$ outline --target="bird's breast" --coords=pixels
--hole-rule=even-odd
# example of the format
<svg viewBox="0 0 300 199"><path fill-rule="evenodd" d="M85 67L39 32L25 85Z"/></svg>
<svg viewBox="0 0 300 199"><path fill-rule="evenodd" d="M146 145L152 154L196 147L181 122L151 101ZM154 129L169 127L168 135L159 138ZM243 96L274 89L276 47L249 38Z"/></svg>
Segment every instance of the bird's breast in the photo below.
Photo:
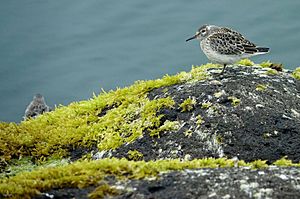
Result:
<svg viewBox="0 0 300 199"><path fill-rule="evenodd" d="M230 55L222 54L211 48L210 45L207 40L204 40L200 42L200 46L203 52L207 57L210 61L221 64L230 64L234 63L242 58L242 56L236 55Z"/></svg>

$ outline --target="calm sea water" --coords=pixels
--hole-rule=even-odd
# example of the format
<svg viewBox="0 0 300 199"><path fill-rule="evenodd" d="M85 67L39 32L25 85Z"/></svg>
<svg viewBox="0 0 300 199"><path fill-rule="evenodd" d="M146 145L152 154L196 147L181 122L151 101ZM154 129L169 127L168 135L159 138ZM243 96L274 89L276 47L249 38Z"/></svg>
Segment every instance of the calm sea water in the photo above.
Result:
<svg viewBox="0 0 300 199"><path fill-rule="evenodd" d="M202 64L209 62L200 50L197 41L186 43L185 39L194 34L198 27L204 24L213 24L231 27L243 33L249 39L260 45L265 45L271 48L271 53L267 55L253 58L257 62L268 60L276 62L282 62L288 69L293 69L300 65L300 17L299 13L300 1L291 1L255 0L249 1L233 0L221 1L211 0L207 1L191 0L187 1L177 0L168 1L116 0L112 1L96 0L85 1L79 0L51 0L46 1L30 0L24 1L10 0L0 2L0 121L20 121L28 104L34 94L39 93L44 95L49 105L60 104L66 105L73 101L89 99L93 92L99 93L101 89L108 90L129 85L137 80L158 78L165 74L174 74L182 70L189 71L192 65Z"/></svg>

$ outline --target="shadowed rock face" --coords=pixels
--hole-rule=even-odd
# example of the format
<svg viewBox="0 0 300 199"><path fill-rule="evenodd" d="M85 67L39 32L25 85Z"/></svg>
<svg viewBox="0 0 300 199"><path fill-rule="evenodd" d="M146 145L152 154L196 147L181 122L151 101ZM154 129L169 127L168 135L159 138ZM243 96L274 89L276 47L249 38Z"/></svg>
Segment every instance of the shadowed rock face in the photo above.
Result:
<svg viewBox="0 0 300 199"><path fill-rule="evenodd" d="M145 160L151 160L167 158L184 158L188 159L208 157L237 157L246 161L253 161L259 159L268 160L268 162L272 162L285 156L296 162L300 162L300 82L294 79L286 72L275 75L267 75L269 69L257 67L229 67L224 75L220 76L213 70L210 71L212 77L207 80L156 89L149 94L149 99L154 99L166 97L172 97L176 103L174 109L162 109L159 113L164 115L161 121L162 125L166 120L173 121L178 121L180 125L179 129L174 131L161 133L159 138L155 137L150 137L146 132L142 138L123 146L112 152L111 155L117 157L127 157L128 150L136 150L142 153ZM180 105L188 98L192 99L196 102L190 106L192 110L182 112Z"/></svg>

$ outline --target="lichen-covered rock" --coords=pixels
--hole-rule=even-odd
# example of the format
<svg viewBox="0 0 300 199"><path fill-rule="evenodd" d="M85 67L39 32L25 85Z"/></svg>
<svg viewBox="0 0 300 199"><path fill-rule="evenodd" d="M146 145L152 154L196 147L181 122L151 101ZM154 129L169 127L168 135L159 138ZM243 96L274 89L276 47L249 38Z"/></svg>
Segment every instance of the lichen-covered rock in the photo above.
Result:
<svg viewBox="0 0 300 199"><path fill-rule="evenodd" d="M295 162L300 162L300 81L294 79L289 73L275 71L276 75L269 75L270 68L237 66L229 67L224 75L219 76L215 69L208 69L209 78L202 81L172 85L153 90L148 95L149 99L172 98L175 102L174 108L162 108L157 115L163 115L160 121L162 125L167 121L179 122L179 128L175 130L162 132L157 137L151 137L146 133L141 137L133 142L122 146L111 152L112 157L128 157L128 150L136 150L143 154L144 160L152 160L170 158L190 159L208 157L235 157L247 161L253 161L259 159L267 160L271 162L286 156Z"/></svg>

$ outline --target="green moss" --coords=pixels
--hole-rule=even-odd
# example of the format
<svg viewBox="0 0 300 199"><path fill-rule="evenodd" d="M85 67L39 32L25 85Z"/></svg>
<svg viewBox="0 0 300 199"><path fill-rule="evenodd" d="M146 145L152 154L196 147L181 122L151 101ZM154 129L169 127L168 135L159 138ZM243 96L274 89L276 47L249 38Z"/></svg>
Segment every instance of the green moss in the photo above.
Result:
<svg viewBox="0 0 300 199"><path fill-rule="evenodd" d="M19 160L15 160L11 161L10 165L6 168L5 167L5 171L0 173L0 178L1 178L14 175L23 171L30 171L36 168L37 166L29 159L31 158L25 157L27 158L22 158Z"/></svg>
<svg viewBox="0 0 300 199"><path fill-rule="evenodd" d="M224 139L222 135L218 134L216 136L216 140L218 144L222 144L224 141Z"/></svg>
<svg viewBox="0 0 300 199"><path fill-rule="evenodd" d="M199 125L203 124L205 122L202 116L201 115L197 115L196 118L196 124Z"/></svg>
<svg viewBox="0 0 300 199"><path fill-rule="evenodd" d="M109 186L108 184L104 184L99 186L93 191L93 192L88 195L89 198L94 199L102 199L108 196L115 196L120 194L118 190Z"/></svg>
<svg viewBox="0 0 300 199"><path fill-rule="evenodd" d="M272 68L268 69L266 73L268 75L272 75L270 76L274 75L277 75L278 73L278 71L274 69L270 69Z"/></svg>
<svg viewBox="0 0 300 199"><path fill-rule="evenodd" d="M217 64L213 64L209 63L200 67L194 66L192 66L192 71L191 69L189 81L202 80L206 79L209 76L206 70L210 68L218 68L223 67Z"/></svg>
<svg viewBox="0 0 300 199"><path fill-rule="evenodd" d="M147 96L150 91L157 88L167 87L171 85L187 82L202 80L208 77L207 69L220 67L218 65L212 64L208 64L198 67L193 66L191 72L182 72L172 76L167 75L160 79L145 81L137 81L132 86L107 92L103 91L99 96L94 95L92 99L85 101L71 103L69 106L59 106L52 112L46 113L34 119L24 121L19 124L13 123L0 123L0 132L1 136L0 143L0 151L2 152L0 156L1 164L5 164L13 159L17 159L28 156L32 157L34 161L38 160L43 161L50 157L65 157L69 155L69 149L78 147L89 148L96 145L101 150L115 149L125 143L132 142L144 133L157 129L161 126L160 121L161 115L156 115L160 108L172 108L174 102L171 98L163 99L149 100Z"/></svg>
<svg viewBox="0 0 300 199"><path fill-rule="evenodd" d="M156 129L150 130L149 129L150 133L150 136L157 136L158 138L160 137L160 133L165 132L170 132L175 131L179 129L179 122L177 121L170 121L166 120L163 125Z"/></svg>
<svg viewBox="0 0 300 199"><path fill-rule="evenodd" d="M221 97L223 94L223 92L221 91L219 92L214 93L214 96L217 98Z"/></svg>
<svg viewBox="0 0 300 199"><path fill-rule="evenodd" d="M164 88L162 91L163 93L167 93L168 92L168 88Z"/></svg>
<svg viewBox="0 0 300 199"><path fill-rule="evenodd" d="M298 80L300 80L300 67L299 67L295 69L292 74L292 77Z"/></svg>
<svg viewBox="0 0 300 199"><path fill-rule="evenodd" d="M265 91L267 89L268 85L266 84L259 84L257 85L255 90L258 91Z"/></svg>
<svg viewBox="0 0 300 199"><path fill-rule="evenodd" d="M279 63L273 63L269 61L264 61L266 62L263 62L259 65L265 68L269 68L273 69L277 71L282 71L283 69L283 64Z"/></svg>
<svg viewBox="0 0 300 199"><path fill-rule="evenodd" d="M216 159L212 158L196 159L189 161L181 161L177 159L173 160L164 160L144 162L145 161L129 161L125 159L119 159L114 158L110 159L105 159L94 161L83 161L63 166L59 166L54 168L43 168L29 172L22 172L14 176L8 178L0 179L0 194L7 197L9 196L20 197L25 196L27 197L34 196L42 192L53 189L66 188L84 188L90 186L98 186L106 176L115 176L117 180L140 179L144 179L148 177L156 177L159 173L169 171L186 169L209 168L219 168L217 167L227 168L234 167L236 160L222 158ZM103 195L113 195L118 193L114 188L102 184L97 188L88 196L93 197L99 197ZM237 162L239 166L243 166L250 167L254 169L260 169L268 167L266 161L258 160L250 163L246 163L242 161ZM289 161L283 159L274 163L278 166L300 166L300 164L294 164Z"/></svg>
<svg viewBox="0 0 300 199"><path fill-rule="evenodd" d="M255 160L257 161L253 161L250 166L251 166L252 169L260 169L268 167L268 166L265 160Z"/></svg>
<svg viewBox="0 0 300 199"><path fill-rule="evenodd" d="M24 158L19 159L21 160L12 160L9 166L5 168L5 170L4 171L0 173L0 178L6 177L13 176L21 172L27 171L31 171L40 168L46 168L58 166L63 165L69 164L68 163L69 160L65 159L55 159L51 158L46 161L37 164L33 162L30 158L26 157Z"/></svg>
<svg viewBox="0 0 300 199"><path fill-rule="evenodd" d="M229 96L228 99L229 100L231 101L232 106L236 106L240 104L240 99L237 98L233 96Z"/></svg>
<svg viewBox="0 0 300 199"><path fill-rule="evenodd" d="M127 152L128 156L128 159L131 160L135 160L136 161L144 159L143 158L143 154L140 152L136 150L131 150Z"/></svg>
<svg viewBox="0 0 300 199"><path fill-rule="evenodd" d="M207 109L212 106L212 103L210 102L205 102L201 104L201 108L206 109Z"/></svg>
<svg viewBox="0 0 300 199"><path fill-rule="evenodd" d="M159 133L161 130L162 129L157 129L161 126L161 122L160 121L163 116L164 115L157 115L157 112L162 108L173 108L174 104L175 104L174 100L169 97L167 98L163 98L151 101L145 105L144 109L141 114L142 124L141 122L139 128L141 128L143 130L148 130L152 133L149 134L153 134L153 132L157 130Z"/></svg>
<svg viewBox="0 0 300 199"><path fill-rule="evenodd" d="M248 59L243 59L238 62L237 63L237 64L245 66L253 66L254 64L255 63Z"/></svg>
<svg viewBox="0 0 300 199"><path fill-rule="evenodd" d="M268 61L265 61L259 64L259 65L263 67L270 68L272 65L272 61L271 63L268 59Z"/></svg>
<svg viewBox="0 0 300 199"><path fill-rule="evenodd" d="M184 131L184 135L187 137L190 137L192 135L193 131L189 129Z"/></svg>
<svg viewBox="0 0 300 199"><path fill-rule="evenodd" d="M190 97L186 99L179 105L182 110L180 111L183 112L189 111L193 110L196 103L196 100L193 98Z"/></svg>
<svg viewBox="0 0 300 199"><path fill-rule="evenodd" d="M273 164L277 166L286 167L291 166L295 166L295 163L294 165L290 159L289 161L285 155L284 157L283 157L280 159L274 162Z"/></svg>

